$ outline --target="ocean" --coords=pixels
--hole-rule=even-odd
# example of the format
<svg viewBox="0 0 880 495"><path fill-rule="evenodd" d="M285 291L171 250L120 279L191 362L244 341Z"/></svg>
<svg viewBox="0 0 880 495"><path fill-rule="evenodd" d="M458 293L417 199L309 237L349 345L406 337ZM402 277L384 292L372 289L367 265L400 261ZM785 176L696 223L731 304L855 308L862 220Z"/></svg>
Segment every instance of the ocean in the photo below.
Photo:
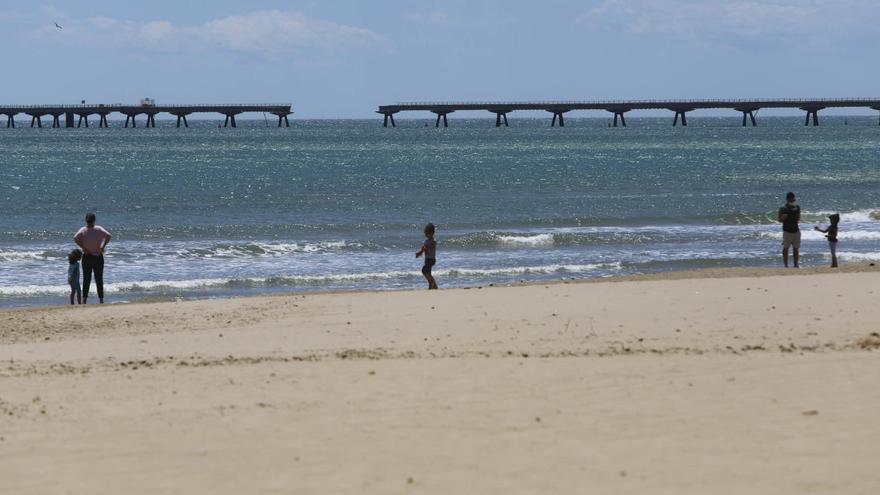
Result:
<svg viewBox="0 0 880 495"><path fill-rule="evenodd" d="M448 128L434 128L432 120L398 120L398 128L382 128L380 120L295 121L290 128L267 127L263 120L239 121L239 128L216 128L216 121L192 122L190 129L174 129L174 122L160 120L158 129L123 129L117 121L108 129L0 129L0 308L67 303L67 254L88 210L114 235L106 253L105 284L108 302L205 298L301 291L413 289L427 287L414 254L424 239L421 228L429 221L437 224L438 262L434 270L440 288L599 277L698 268L780 266L781 229L775 217L787 191L796 191L802 208L802 266L829 265L828 244L812 226L827 224L827 214L841 212L839 255L842 263L880 260L880 128L875 117L822 117L821 127L804 127L802 117L759 117L759 128L741 127L741 118L690 117L688 127L671 127L671 118L627 118L629 127L608 128L608 120L566 118L566 128L549 128L549 119L510 118L511 127L494 128L494 119L466 119L454 114Z"/></svg>

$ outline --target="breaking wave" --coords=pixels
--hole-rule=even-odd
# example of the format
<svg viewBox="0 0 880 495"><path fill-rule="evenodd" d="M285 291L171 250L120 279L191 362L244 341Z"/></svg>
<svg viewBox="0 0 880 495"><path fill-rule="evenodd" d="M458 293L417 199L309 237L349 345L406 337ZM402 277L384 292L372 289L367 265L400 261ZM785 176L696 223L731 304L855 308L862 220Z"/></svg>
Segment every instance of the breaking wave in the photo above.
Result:
<svg viewBox="0 0 880 495"><path fill-rule="evenodd" d="M105 293L131 293L217 289L272 288L315 286L338 286L353 285L372 282L396 280L401 282L418 281L423 276L416 270L398 271L312 275L300 275L269 277L225 278L213 278L182 280L161 280L139 281L105 284ZM582 274L599 270L615 271L622 268L621 263L599 263L595 264L557 264L537 266L519 266L488 269L468 268L452 268L433 271L436 275L454 279L472 279L476 278L552 274ZM14 297L46 295L59 295L69 293L69 287L65 285L21 285L0 287L0 296Z"/></svg>

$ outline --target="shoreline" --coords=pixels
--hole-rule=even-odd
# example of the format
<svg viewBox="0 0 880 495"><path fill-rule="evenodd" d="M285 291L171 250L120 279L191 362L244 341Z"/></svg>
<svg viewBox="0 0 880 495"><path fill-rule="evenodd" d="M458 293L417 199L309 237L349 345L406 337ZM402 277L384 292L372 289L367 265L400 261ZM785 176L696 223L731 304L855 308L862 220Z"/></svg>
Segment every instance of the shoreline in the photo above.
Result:
<svg viewBox="0 0 880 495"><path fill-rule="evenodd" d="M446 288L440 287L444 291L478 290L491 287L520 287L554 285L612 283L676 280L777 277L776 276L830 275L841 273L860 273L880 271L880 267L874 262L845 263L837 268L831 268L827 266L814 266L795 269L791 268L774 268L762 266L725 268L708 268L688 269L625 275L619 275L537 281L525 281L509 283L490 283ZM168 304L201 301L221 301L258 298L279 298L309 295L370 294L421 292L422 288L384 289L312 290L260 293L231 296L205 297L148 296L129 301L108 302L104 306L155 304ZM13 307L0 307L0 316L5 312L73 309L79 306L63 303L55 304L34 305ZM89 304L88 306L100 306L97 304Z"/></svg>

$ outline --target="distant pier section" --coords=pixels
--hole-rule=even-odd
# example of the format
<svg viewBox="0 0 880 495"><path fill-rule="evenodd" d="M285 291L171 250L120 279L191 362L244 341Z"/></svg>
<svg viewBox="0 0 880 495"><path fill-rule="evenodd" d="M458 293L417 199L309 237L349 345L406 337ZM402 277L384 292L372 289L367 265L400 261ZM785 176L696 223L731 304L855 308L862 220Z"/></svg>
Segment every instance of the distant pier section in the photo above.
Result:
<svg viewBox="0 0 880 495"><path fill-rule="evenodd" d="M495 127L508 126L508 113L523 110L548 112L552 114L551 127L565 126L565 114L577 110L598 110L613 113L613 126L626 126L625 113L635 110L662 109L674 112L673 125L687 126L687 113L700 109L729 109L742 113L742 126L757 125L756 114L758 110L770 108L796 108L806 112L805 125L819 126L818 112L827 108L868 108L880 111L880 98L821 98L817 99L704 99L682 100L632 100L576 101L514 102L411 102L380 106L377 113L384 116L384 127L397 127L393 115L406 111L427 111L436 114L436 127L448 127L448 115L456 111L486 111L495 114Z"/></svg>
<svg viewBox="0 0 880 495"><path fill-rule="evenodd" d="M145 128L156 127L155 115L165 113L177 118L176 127L188 127L187 116L197 113L214 113L225 117L223 127L236 127L236 116L250 112L270 114L277 117L277 127L289 127L288 115L292 114L292 104L157 104L152 98L145 98L138 104L131 105L121 104L90 104L28 105L0 105L0 116L6 116L6 128L16 127L15 116L21 114L30 117L30 127L44 127L43 118L47 119L46 125L54 128L89 127L89 117L96 117L99 129L109 127L107 116L116 113L126 116L124 127L137 127L137 118L143 115Z"/></svg>

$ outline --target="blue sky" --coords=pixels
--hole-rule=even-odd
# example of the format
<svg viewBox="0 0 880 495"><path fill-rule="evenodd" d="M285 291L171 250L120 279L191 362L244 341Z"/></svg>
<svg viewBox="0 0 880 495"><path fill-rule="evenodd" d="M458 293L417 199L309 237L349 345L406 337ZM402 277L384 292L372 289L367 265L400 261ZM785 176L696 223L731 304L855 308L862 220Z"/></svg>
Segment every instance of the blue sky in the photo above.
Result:
<svg viewBox="0 0 880 495"><path fill-rule="evenodd" d="M293 102L297 118L371 117L377 105L402 101L756 97L880 96L880 66L875 49L880 45L880 0L666 0L522 1L432 0L244 1L68 1L53 3L0 0L0 30L3 34L2 103L133 102L148 95L162 102Z"/></svg>

